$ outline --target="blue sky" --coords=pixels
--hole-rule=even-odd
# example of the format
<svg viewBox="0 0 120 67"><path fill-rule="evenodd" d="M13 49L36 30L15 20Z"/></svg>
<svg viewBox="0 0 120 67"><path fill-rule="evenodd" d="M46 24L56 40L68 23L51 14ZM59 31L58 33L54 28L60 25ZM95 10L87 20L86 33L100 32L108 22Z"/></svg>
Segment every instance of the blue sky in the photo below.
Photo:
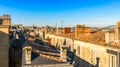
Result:
<svg viewBox="0 0 120 67"><path fill-rule="evenodd" d="M63 25L66 26L75 26L77 24L84 24L88 26L97 26L102 27L104 26L116 24L117 21L120 21L120 0L0 0L0 15L6 14L10 14L12 20L10 21L14 24L19 24L30 25L34 25L32 24L39 26L48 25L55 26L55 25L57 22L58 26L61 26L61 21L63 21Z"/></svg>

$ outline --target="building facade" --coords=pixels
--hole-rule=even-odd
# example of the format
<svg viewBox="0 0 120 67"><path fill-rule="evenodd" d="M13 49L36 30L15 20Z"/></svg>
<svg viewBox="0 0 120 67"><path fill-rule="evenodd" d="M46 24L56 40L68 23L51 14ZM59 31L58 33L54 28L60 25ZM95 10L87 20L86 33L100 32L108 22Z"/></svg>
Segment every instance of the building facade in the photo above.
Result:
<svg viewBox="0 0 120 67"><path fill-rule="evenodd" d="M4 16L0 16L0 67L8 67L9 66L8 62L9 64L9 55L8 57L9 53L8 55L9 51L8 53L9 47L9 28L11 21L10 15L2 15Z"/></svg>

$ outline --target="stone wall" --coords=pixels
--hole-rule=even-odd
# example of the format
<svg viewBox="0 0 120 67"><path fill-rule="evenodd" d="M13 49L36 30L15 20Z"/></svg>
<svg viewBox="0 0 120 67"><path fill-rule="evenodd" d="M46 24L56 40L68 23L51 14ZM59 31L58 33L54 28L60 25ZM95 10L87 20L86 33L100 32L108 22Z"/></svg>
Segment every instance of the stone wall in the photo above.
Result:
<svg viewBox="0 0 120 67"><path fill-rule="evenodd" d="M8 52L9 42L8 29L9 28L3 28L1 29L0 27L0 67L8 67Z"/></svg>
<svg viewBox="0 0 120 67"><path fill-rule="evenodd" d="M9 27L7 26L0 26L0 31L4 32L5 34L9 34Z"/></svg>

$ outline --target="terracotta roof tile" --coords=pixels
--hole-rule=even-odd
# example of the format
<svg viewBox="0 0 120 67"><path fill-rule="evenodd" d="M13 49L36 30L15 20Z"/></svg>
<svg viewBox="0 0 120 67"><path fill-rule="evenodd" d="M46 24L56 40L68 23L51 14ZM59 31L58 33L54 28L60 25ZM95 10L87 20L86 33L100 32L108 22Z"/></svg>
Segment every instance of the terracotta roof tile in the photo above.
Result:
<svg viewBox="0 0 120 67"><path fill-rule="evenodd" d="M97 44L100 44L105 45L105 33L101 31L93 33L79 33L81 34L77 37L76 38L74 33L62 34L54 34L54 35L66 37L71 38L78 40L89 42Z"/></svg>

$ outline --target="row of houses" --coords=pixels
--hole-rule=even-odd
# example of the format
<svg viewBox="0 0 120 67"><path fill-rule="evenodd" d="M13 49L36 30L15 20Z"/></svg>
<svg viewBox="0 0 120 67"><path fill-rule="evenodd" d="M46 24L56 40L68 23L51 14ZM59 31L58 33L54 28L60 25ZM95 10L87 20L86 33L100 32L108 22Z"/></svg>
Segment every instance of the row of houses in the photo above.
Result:
<svg viewBox="0 0 120 67"><path fill-rule="evenodd" d="M116 26L114 31L113 32L115 37L109 35L111 34L110 30L109 32L107 31L105 32L101 30L95 31L96 32L91 31L89 27L81 26L77 25L74 32L69 32L66 34L59 34L51 33L42 31L36 32L39 33L39 37L41 37L41 38L46 40L49 43L59 49L64 45L69 49L69 53L73 54L73 56L72 57L68 55L68 57L73 58L71 57L75 58L73 59L75 63L73 63L77 66L75 67L119 67L120 65L120 52L119 48L120 50L119 42L120 38L119 34L120 30L120 26L119 23L120 25L119 21ZM84 31L81 31L82 30Z"/></svg>

